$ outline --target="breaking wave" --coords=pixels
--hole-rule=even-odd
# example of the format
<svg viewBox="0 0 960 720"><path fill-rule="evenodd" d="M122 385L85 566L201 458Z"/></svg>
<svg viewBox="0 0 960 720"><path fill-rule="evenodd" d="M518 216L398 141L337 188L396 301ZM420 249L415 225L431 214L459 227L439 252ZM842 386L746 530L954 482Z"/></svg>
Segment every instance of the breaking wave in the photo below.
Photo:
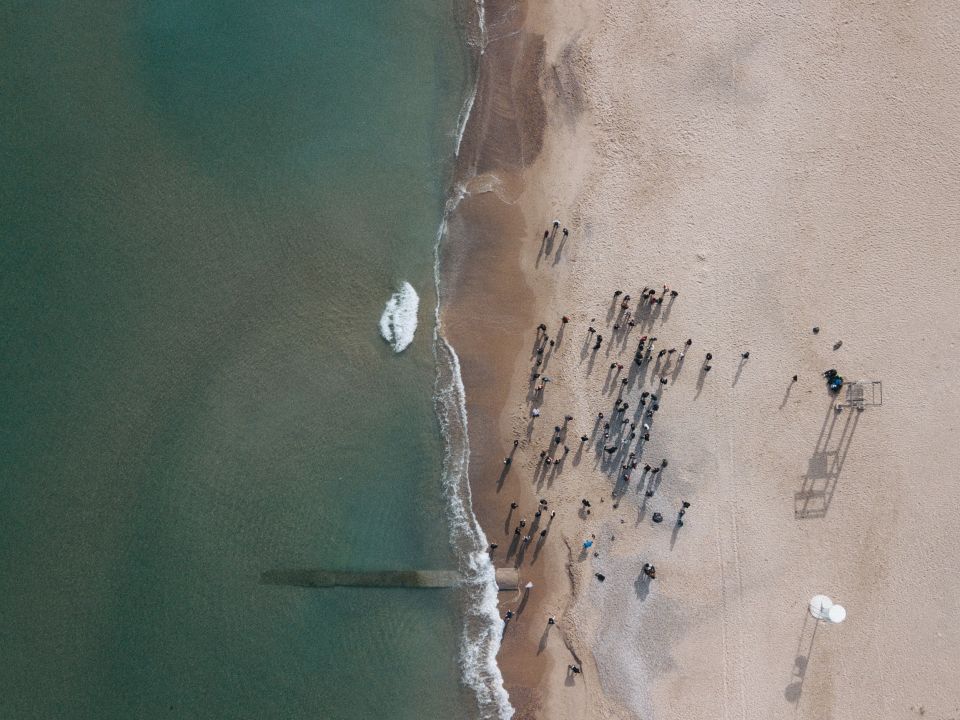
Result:
<svg viewBox="0 0 960 720"><path fill-rule="evenodd" d="M418 322L419 297L414 288L407 282L403 282L399 290L393 294L387 302L379 323L381 335L392 347L395 352L399 353L408 347L413 340Z"/></svg>

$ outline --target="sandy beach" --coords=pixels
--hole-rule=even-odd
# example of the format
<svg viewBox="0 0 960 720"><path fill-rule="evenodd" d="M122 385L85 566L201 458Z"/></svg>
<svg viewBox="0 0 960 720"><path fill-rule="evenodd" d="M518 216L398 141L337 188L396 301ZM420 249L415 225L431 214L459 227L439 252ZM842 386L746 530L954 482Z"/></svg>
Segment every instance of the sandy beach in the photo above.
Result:
<svg viewBox="0 0 960 720"><path fill-rule="evenodd" d="M516 612L505 628L500 662L518 718L952 718L960 716L960 524L956 478L960 394L957 390L960 292L960 179L956 133L960 123L960 8L947 3L912 4L607 2L488 5L490 43L483 59L477 109L467 129L461 174L469 192L451 221L445 325L462 361L470 421L471 474L476 510L500 565L517 566L534 587L526 597L501 595L501 609ZM821 374L832 367L848 381L882 381L883 406L838 410ZM520 517L531 526L540 497L557 513L546 537L512 548ZM812 620L806 603L819 592L846 606L848 617L840 626ZM631 429L614 419L609 439L602 436L620 393L650 441L623 443ZM555 425L564 427L567 458L546 468L539 453L564 458L551 443ZM641 307L641 291L666 285L679 294ZM635 366L634 353L642 336L657 337L649 359ZM649 420L639 404L642 391L659 394L659 409ZM538 322L555 341L563 314L571 319L554 347L537 341ZM616 290L628 295L635 327L627 326ZM639 467L623 482L627 451L637 452ZM555 217L570 234L542 239ZM534 393L534 370L551 377L542 394ZM691 503L682 528L675 522L682 500ZM655 477L641 470L664 460L669 464ZM642 576L645 561L657 566L655 581ZM605 338L596 352L589 325Z"/></svg>

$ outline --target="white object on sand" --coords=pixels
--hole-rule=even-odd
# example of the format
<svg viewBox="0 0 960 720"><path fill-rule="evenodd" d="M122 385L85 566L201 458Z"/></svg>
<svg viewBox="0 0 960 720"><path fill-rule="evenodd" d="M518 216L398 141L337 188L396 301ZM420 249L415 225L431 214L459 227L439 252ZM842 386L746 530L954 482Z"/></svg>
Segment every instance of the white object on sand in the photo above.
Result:
<svg viewBox="0 0 960 720"><path fill-rule="evenodd" d="M828 611L828 618L831 623L838 624L843 622L846 616L846 611L844 607L835 603Z"/></svg>
<svg viewBox="0 0 960 720"><path fill-rule="evenodd" d="M528 590L532 588L533 588L533 583L529 581L528 582L525 586L525 589Z"/></svg>
<svg viewBox="0 0 960 720"><path fill-rule="evenodd" d="M832 599L825 595L820 594L815 596L810 600L809 607L811 615L819 620L822 619L824 620L829 619L829 612L833 605Z"/></svg>

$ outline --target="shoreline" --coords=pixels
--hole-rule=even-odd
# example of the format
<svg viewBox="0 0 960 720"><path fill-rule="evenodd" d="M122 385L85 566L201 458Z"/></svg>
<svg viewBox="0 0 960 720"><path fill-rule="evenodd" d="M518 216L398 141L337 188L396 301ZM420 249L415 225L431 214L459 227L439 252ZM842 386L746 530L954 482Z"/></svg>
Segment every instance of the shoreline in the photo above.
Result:
<svg viewBox="0 0 960 720"><path fill-rule="evenodd" d="M471 492L474 512L489 541L501 545L492 558L494 566L516 565L503 555L508 544L502 511L512 500L531 511L543 494L502 472L504 455L510 454L513 437L521 441L520 452L530 445L525 421L519 424L511 397L529 379L524 350L541 309L552 295L548 282L532 274L524 256L538 243L539 225L550 204L535 186L549 156L543 147L548 138L547 106L542 89L546 52L544 17L532 17L526 2L486 2L488 42L482 53L472 111L461 137L456 186L464 189L463 197L448 218L447 241L442 245L443 331L460 358L469 422ZM579 659L560 630L544 644L540 628L515 623L504 632L498 662L517 718L535 717L546 710L552 700L544 682L547 671ZM499 594L500 617L511 607L522 618L558 614L569 587L566 571L567 548L559 534L551 543L535 549L520 567L522 582L534 582L534 589L525 603L521 595ZM540 663L530 665L524 647L536 645Z"/></svg>

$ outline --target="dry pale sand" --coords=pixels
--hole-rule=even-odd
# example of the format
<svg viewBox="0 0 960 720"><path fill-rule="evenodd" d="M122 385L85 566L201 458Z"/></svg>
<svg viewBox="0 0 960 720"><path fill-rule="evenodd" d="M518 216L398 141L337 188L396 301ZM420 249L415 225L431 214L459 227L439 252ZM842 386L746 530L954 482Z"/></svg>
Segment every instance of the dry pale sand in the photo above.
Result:
<svg viewBox="0 0 960 720"><path fill-rule="evenodd" d="M539 76L547 120L542 153L516 169L526 189L497 199L525 216L501 260L514 256L536 296L535 311L472 327L464 356L468 398L493 379L480 377L485 343L499 348L500 385L500 413L488 406L485 427L470 429L475 450L486 444L479 512L492 541L509 544L513 520L503 523L509 500L545 496L559 513L536 566L520 565L539 581L519 622L507 630L501 660L520 718L960 718L960 489L958 485L960 232L960 6L950 2L540 2L525 18L526 38L544 37ZM656 494L645 502L637 472L615 510L610 496L617 475L599 463L594 441L577 453L581 431L592 432L597 411L611 412L616 390L605 391L610 361L629 362L642 334L657 335L657 350L694 341L682 367L658 371L670 378L643 461L670 460ZM642 288L665 283L681 292L648 323L614 344L609 312L614 288L638 298ZM552 382L530 432L527 374L536 321L555 333L562 313L573 319L547 365ZM836 414L820 373L833 366L848 379L882 379L883 407ZM565 413L571 413L570 455L560 471L541 478L536 457ZM843 625L815 625L805 610L809 597L822 591L847 607ZM491 456L501 456L514 435L523 440L501 489L491 490ZM572 231L569 241L545 254L538 237L555 214ZM595 358L584 343L591 317L606 340ZM625 396L635 410L640 389L654 390L647 368ZM651 585L637 581L643 561L655 562L659 577ZM683 498L693 503L684 527L676 532L672 521ZM584 664L582 677L566 675L573 651ZM558 633L543 632L547 612L559 613ZM577 551L592 532L599 557ZM588 518L576 512L584 496L594 505ZM700 373L706 351L714 354L712 373ZM666 515L663 525L650 522L654 510ZM507 330L523 333L518 340L501 340ZM529 299L517 281L516 298Z"/></svg>

